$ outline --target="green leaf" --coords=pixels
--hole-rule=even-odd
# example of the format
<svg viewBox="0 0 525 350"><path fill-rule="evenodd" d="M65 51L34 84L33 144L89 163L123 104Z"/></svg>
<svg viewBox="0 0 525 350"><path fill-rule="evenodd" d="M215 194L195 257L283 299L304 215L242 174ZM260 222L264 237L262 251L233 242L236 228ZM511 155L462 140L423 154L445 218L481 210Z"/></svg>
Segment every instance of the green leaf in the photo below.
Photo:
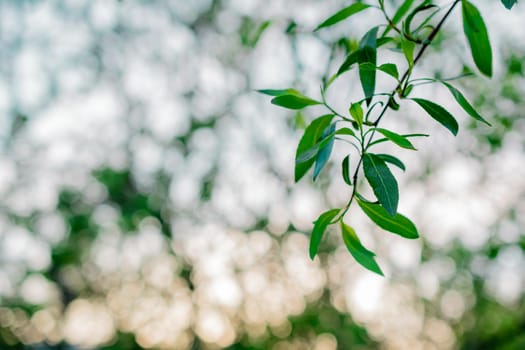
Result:
<svg viewBox="0 0 525 350"><path fill-rule="evenodd" d="M337 72L337 76L347 71L351 68L351 66L358 62L358 59L359 51L354 51L347 56Z"/></svg>
<svg viewBox="0 0 525 350"><path fill-rule="evenodd" d="M405 0L398 8L396 12L392 18L392 23L395 24L399 23L399 22L408 11L412 5L414 1L415 0ZM384 36L387 32L386 30ZM387 28L390 29L390 27Z"/></svg>
<svg viewBox="0 0 525 350"><path fill-rule="evenodd" d="M376 154L376 156L386 162L394 165L404 171L406 170L405 166L403 162L397 158L391 155L385 154Z"/></svg>
<svg viewBox="0 0 525 350"><path fill-rule="evenodd" d="M350 178L350 165L349 163L350 159L350 155L348 155L343 159L342 166L342 175L343 179L347 185L351 186L352 184L352 182Z"/></svg>
<svg viewBox="0 0 525 350"><path fill-rule="evenodd" d="M329 114L316 118L318 119L313 120L310 124L305 130L299 142L296 152L296 161L294 173L295 182L298 182L306 173L314 163L316 161L312 158L307 161L303 162L297 162L297 159L306 151L310 149L316 145L318 141L321 137L324 131L330 124L334 116L333 114Z"/></svg>
<svg viewBox="0 0 525 350"><path fill-rule="evenodd" d="M360 3L355 3L342 9L327 19L319 25L317 27L314 31L318 30L325 27L331 26L349 17L370 7L371 6L366 4Z"/></svg>
<svg viewBox="0 0 525 350"><path fill-rule="evenodd" d="M345 127L338 129L335 133L335 134L340 135L344 135L355 136L355 132L350 129L346 127Z"/></svg>
<svg viewBox="0 0 525 350"><path fill-rule="evenodd" d="M331 220L336 216L340 209L331 209L321 214L318 218L314 223L314 226L310 240L309 253L311 259L313 260L318 251L319 245L321 241L325 231Z"/></svg>
<svg viewBox="0 0 525 350"><path fill-rule="evenodd" d="M438 7L437 5L433 4L426 0L418 6L407 16L405 22L404 20L403 29L404 35L410 38L412 37L411 25L414 18L419 12L425 11L432 8Z"/></svg>
<svg viewBox="0 0 525 350"><path fill-rule="evenodd" d="M367 105L370 105L375 91L376 73L376 69L370 70L360 64L369 63L376 67L377 61L376 44L378 27L374 27L365 34L359 43L358 58L358 62L360 63L359 70L359 74Z"/></svg>
<svg viewBox="0 0 525 350"><path fill-rule="evenodd" d="M410 67L412 67L414 63L414 55L415 43L411 41L401 38L400 45L401 43L401 48Z"/></svg>
<svg viewBox="0 0 525 350"><path fill-rule="evenodd" d="M289 95L281 95L276 97L271 100L271 103L285 108L297 110L312 105L316 105L321 104L321 102L314 100L302 95L291 94Z"/></svg>
<svg viewBox="0 0 525 350"><path fill-rule="evenodd" d="M395 178L386 164L382 159L374 154L366 153L363 157L363 167L365 176L372 188L378 200L381 204L391 216L395 215L397 211L397 207L399 199L398 185Z"/></svg>
<svg viewBox="0 0 525 350"><path fill-rule="evenodd" d="M326 144L320 147L315 163L313 177L314 182L328 161L332 151L334 142L334 137L329 135L332 135L335 131L336 124L334 122L329 128L325 129L322 136L324 140L324 138L329 138Z"/></svg>
<svg viewBox="0 0 525 350"><path fill-rule="evenodd" d="M442 82L449 90L455 99L462 108L473 118L490 126L492 125L482 117L473 107L459 90L454 87L448 83L443 81Z"/></svg>
<svg viewBox="0 0 525 350"><path fill-rule="evenodd" d="M416 149L408 139L401 135L393 132L392 131L381 128L377 128L374 130L376 130L382 134L391 141L397 145L403 148L412 150L416 150Z"/></svg>
<svg viewBox="0 0 525 350"><path fill-rule="evenodd" d="M463 29L469 43L473 59L479 70L488 77L492 77L492 51L490 42L486 27L482 17L479 11L472 3L467 0L462 0Z"/></svg>
<svg viewBox="0 0 525 350"><path fill-rule="evenodd" d="M359 124L358 125L360 129L363 124L363 111L360 103L352 103L349 109L349 111L352 117L357 124Z"/></svg>
<svg viewBox="0 0 525 350"><path fill-rule="evenodd" d="M378 69L388 74L393 77L397 80L399 79L399 73L396 65L392 63L387 63L378 67Z"/></svg>
<svg viewBox="0 0 525 350"><path fill-rule="evenodd" d="M501 1L506 8L510 10L514 5L515 4L517 3L517 0L501 0Z"/></svg>
<svg viewBox="0 0 525 350"><path fill-rule="evenodd" d="M419 104L430 116L441 124L449 130L453 135L457 135L459 127L457 122L453 116L449 112L439 105L433 102L424 99L416 98L412 98L412 100Z"/></svg>
<svg viewBox="0 0 525 350"><path fill-rule="evenodd" d="M383 272L375 260L375 254L364 247L361 243L353 228L346 224L341 221L342 238L345 245L350 253L358 263L369 270L378 274L384 276Z"/></svg>
<svg viewBox="0 0 525 350"><path fill-rule="evenodd" d="M358 198L357 200L358 204L366 215L376 224L383 229L409 239L414 239L419 237L417 229L413 223L407 218L401 214L397 213L396 215L392 216L382 207L378 204L370 203Z"/></svg>
<svg viewBox="0 0 525 350"><path fill-rule="evenodd" d="M300 92L294 89L260 89L262 90L257 90L258 92L271 96L277 96L293 94L299 94L300 96Z"/></svg>
<svg viewBox="0 0 525 350"><path fill-rule="evenodd" d="M263 89L257 91L264 94L276 97L271 100L272 104L291 109L301 109L307 106L314 105L323 104L320 102L312 99L302 94L298 91L294 89Z"/></svg>

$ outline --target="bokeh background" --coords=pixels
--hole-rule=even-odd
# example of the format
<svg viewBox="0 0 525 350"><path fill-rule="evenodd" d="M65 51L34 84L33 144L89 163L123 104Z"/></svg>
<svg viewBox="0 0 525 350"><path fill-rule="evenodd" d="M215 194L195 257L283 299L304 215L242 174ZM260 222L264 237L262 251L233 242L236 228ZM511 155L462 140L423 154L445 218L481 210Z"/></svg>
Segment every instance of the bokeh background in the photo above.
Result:
<svg viewBox="0 0 525 350"><path fill-rule="evenodd" d="M378 230L354 207L347 216L366 246L375 251L387 277L381 278L357 265L343 246L336 230L329 232L317 259L310 261L306 252L312 222L324 208L342 206L350 192L339 175L339 162L350 150L337 143L333 161L315 184L309 179L293 184L294 151L304 124L323 111L316 108L299 114L277 108L254 89L295 87L317 99L321 77L337 69L347 51L380 16L365 12L331 30L311 33L318 23L347 3L333 0L122 0L1 0L0 13L0 349L454 349L525 349L525 135L523 3L508 11L497 1L477 1L489 28L495 56L495 78L468 78L457 84L493 126L474 124L453 102L445 89L427 84L413 93L442 103L460 119L461 131L456 139L410 104L384 118L384 125L400 132L428 132L431 137L417 141L418 153L384 147L405 161L408 171L395 173L401 185L400 210L416 222L422 237L412 242ZM473 66L461 30L460 13L454 14L418 69L417 76L454 76ZM341 112L361 92L352 72L336 81L327 98ZM395 52L382 50L379 61L398 60ZM378 84L388 90L388 80Z"/></svg>

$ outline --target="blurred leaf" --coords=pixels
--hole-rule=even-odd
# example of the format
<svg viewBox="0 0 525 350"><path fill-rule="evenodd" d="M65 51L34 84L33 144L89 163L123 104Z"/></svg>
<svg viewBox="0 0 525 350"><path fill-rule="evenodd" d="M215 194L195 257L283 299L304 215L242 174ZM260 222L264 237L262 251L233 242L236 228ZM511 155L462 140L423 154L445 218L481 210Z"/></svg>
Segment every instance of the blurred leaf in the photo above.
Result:
<svg viewBox="0 0 525 350"><path fill-rule="evenodd" d="M380 128L375 128L375 130L376 130L382 134L391 141L397 145L403 148L412 150L416 150L416 149L408 139L401 135L386 129Z"/></svg>
<svg viewBox="0 0 525 350"><path fill-rule="evenodd" d="M410 9L414 1L415 0L404 0L402 4L398 7L394 15L391 20L394 25L398 23L406 14ZM391 26L388 26L383 34L384 37L392 28Z"/></svg>
<svg viewBox="0 0 525 350"><path fill-rule="evenodd" d="M388 163L392 164L396 166L402 170L405 171L405 166L402 161L395 157L391 155L385 154L376 154L377 157Z"/></svg>
<svg viewBox="0 0 525 350"><path fill-rule="evenodd" d="M415 43L411 41L401 38L400 45L401 43L401 48L410 67L413 66L414 62L414 55Z"/></svg>
<svg viewBox="0 0 525 350"><path fill-rule="evenodd" d="M517 0L501 0L501 1L506 8L510 10L517 2Z"/></svg>
<svg viewBox="0 0 525 350"><path fill-rule="evenodd" d="M358 53L358 62L360 63L359 70L359 74L367 105L371 103L375 91L376 69L365 69L367 68L360 65L364 63L371 63L375 68L377 61L376 42L378 27L374 27L366 33L360 41Z"/></svg>
<svg viewBox="0 0 525 350"><path fill-rule="evenodd" d="M326 128L322 136L323 138L327 137L329 139L325 145L321 146L315 163L313 175L313 180L315 181L322 170L328 161L332 151L334 142L334 138L332 135L335 131L336 124L334 122L330 128Z"/></svg>
<svg viewBox="0 0 525 350"><path fill-rule="evenodd" d="M337 75L339 75L349 70L353 64L357 63L358 61L358 55L359 55L358 51L354 51L347 56L340 67L337 73Z"/></svg>
<svg viewBox="0 0 525 350"><path fill-rule="evenodd" d="M346 135L355 136L355 132L350 129L346 127L345 127L338 129L335 133L335 134L340 135Z"/></svg>
<svg viewBox="0 0 525 350"><path fill-rule="evenodd" d="M385 63L387 64L382 64L382 65L377 68L393 77L397 80L399 79L399 73L396 65L392 63Z"/></svg>
<svg viewBox="0 0 525 350"><path fill-rule="evenodd" d="M352 182L350 178L350 162L349 164L350 159L350 155L348 155L343 159L342 166L342 175L343 179L347 185L351 186L352 184Z"/></svg>
<svg viewBox="0 0 525 350"><path fill-rule="evenodd" d="M333 25L349 17L370 7L370 5L361 3L355 3L351 5L342 9L327 19L319 25L314 31Z"/></svg>
<svg viewBox="0 0 525 350"><path fill-rule="evenodd" d="M459 127L457 122L453 116L449 112L439 105L433 102L424 99L416 98L412 98L412 100L419 104L430 116L441 124L445 127L455 136L457 134Z"/></svg>
<svg viewBox="0 0 525 350"><path fill-rule="evenodd" d="M369 270L378 274L384 277L384 274L375 260L375 254L364 247L361 243L353 228L342 221L341 222L342 238L347 248L350 253L358 263Z"/></svg>
<svg viewBox="0 0 525 350"><path fill-rule="evenodd" d="M401 214L397 213L396 215L392 216L381 206L378 204L371 203L359 198L357 200L358 204L365 214L376 224L383 229L409 239L414 239L420 237L415 226L410 220Z"/></svg>
<svg viewBox="0 0 525 350"><path fill-rule="evenodd" d="M331 209L321 214L318 218L314 223L314 226L310 240L309 253L311 259L313 260L318 251L319 245L321 241L325 231L331 220L336 216L340 209Z"/></svg>
<svg viewBox="0 0 525 350"><path fill-rule="evenodd" d="M424 0L421 4L416 7L412 12L410 12L403 24L403 34L408 38L412 38L412 34L411 25L414 18L418 13L428 10L432 8L438 7L437 5L433 4L431 4L429 0Z"/></svg>
<svg viewBox="0 0 525 350"><path fill-rule="evenodd" d="M297 158L304 152L310 149L315 146L317 142L323 133L330 123L334 116L333 114L329 114L320 117L311 122L309 126L305 130L296 150L296 161L294 173L295 182L298 182L305 174L314 163L314 159L311 159L306 162L297 162Z"/></svg>
<svg viewBox="0 0 525 350"><path fill-rule="evenodd" d="M482 17L479 11L472 3L467 0L462 0L463 29L469 43L473 59L479 70L488 77L492 77L492 51L490 42L486 27Z"/></svg>
<svg viewBox="0 0 525 350"><path fill-rule="evenodd" d="M372 188L378 200L390 215L395 215L397 208L399 197L397 181L384 161L379 157L374 154L367 153L363 155L363 168L365 176Z"/></svg>
<svg viewBox="0 0 525 350"><path fill-rule="evenodd" d="M285 108L292 109L301 109L308 106L322 104L321 102L312 99L304 95L298 91L294 89L263 89L257 91L264 94L272 96L276 96L271 101L272 104L280 106Z"/></svg>
<svg viewBox="0 0 525 350"><path fill-rule="evenodd" d="M363 110L360 103L352 103L349 109L349 113L350 113L353 119L357 124L359 128L361 128L363 124Z"/></svg>

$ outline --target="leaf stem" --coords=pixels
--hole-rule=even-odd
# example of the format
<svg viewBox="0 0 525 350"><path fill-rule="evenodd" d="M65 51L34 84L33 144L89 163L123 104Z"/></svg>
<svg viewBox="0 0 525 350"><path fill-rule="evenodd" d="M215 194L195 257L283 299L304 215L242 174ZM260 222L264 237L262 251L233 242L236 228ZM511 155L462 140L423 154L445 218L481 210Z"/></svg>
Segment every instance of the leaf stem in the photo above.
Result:
<svg viewBox="0 0 525 350"><path fill-rule="evenodd" d="M433 40L440 30L442 26L457 5L462 0L455 0L437 25L432 31L422 45L415 57L412 65L407 68L399 82L389 95L389 100L394 98L397 92L408 82L412 69L420 60L423 54L431 44ZM334 222L341 220L349 209L357 193L357 181L360 169L362 165L364 155L371 144L376 131L374 128L367 141L363 139L361 141L361 148L359 160L353 175L353 189L349 200L343 209L341 210L333 221ZM376 128L390 107L390 103L386 103L380 113L378 117L374 123L373 123Z"/></svg>

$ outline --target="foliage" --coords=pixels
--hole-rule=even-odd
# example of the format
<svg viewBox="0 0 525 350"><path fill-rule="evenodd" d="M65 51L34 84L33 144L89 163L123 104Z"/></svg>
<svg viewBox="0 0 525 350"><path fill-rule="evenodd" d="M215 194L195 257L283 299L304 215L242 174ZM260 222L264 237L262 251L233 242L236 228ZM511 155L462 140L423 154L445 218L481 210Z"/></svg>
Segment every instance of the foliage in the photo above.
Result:
<svg viewBox="0 0 525 350"><path fill-rule="evenodd" d="M357 48L349 53L335 74L324 80L321 89L322 102L306 96L294 89L276 90L258 90L262 93L273 96L271 103L289 109L299 109L321 104L330 112L314 120L306 128L297 148L295 163L295 182L299 181L315 163L313 177L314 182L330 157L335 139L345 141L358 151L358 160L350 177L350 153L342 161L342 178L353 189L347 203L343 208L326 211L315 221L310 243L310 257L314 259L324 233L329 225L340 223L344 242L351 255L364 267L381 275L381 271L374 258L374 253L364 247L353 229L343 221L355 198L365 214L378 226L387 231L412 239L419 237L416 227L409 219L398 212L399 193L397 181L389 167L393 165L405 169L405 165L391 154L373 154L373 145L387 141L405 149L416 150L410 141L412 137L429 135L419 134L401 135L395 131L378 127L388 110L397 111L403 101L414 101L432 118L456 136L459 128L456 118L440 104L422 98L410 97L415 87L427 83L440 83L446 86L456 101L471 118L490 125L475 109L459 90L444 79L420 78L412 79L413 70L455 9L461 4L461 9L464 33L469 45L473 60L480 73L488 77L492 76L492 50L488 33L482 16L476 6L468 0L456 0L450 5L441 7L430 0L424 0L418 3L411 0L404 0L398 7L393 15L386 11L384 0L378 0L376 4L355 3L336 12L316 27L315 31L333 26L365 10L381 11L385 23L373 24L360 40ZM342 114L336 111L326 100L325 96L333 81L353 68L358 69L363 98L349 103L349 114ZM406 61L404 73L399 75L400 68L393 61L377 66L380 48L396 51ZM376 75L378 71L388 75L396 81L395 88L388 92L376 92ZM367 200L360 192L359 174L361 169L376 198ZM505 7L510 9L516 1L503 1ZM417 25L412 25L416 17L424 16ZM443 13L438 22L433 19Z"/></svg>

